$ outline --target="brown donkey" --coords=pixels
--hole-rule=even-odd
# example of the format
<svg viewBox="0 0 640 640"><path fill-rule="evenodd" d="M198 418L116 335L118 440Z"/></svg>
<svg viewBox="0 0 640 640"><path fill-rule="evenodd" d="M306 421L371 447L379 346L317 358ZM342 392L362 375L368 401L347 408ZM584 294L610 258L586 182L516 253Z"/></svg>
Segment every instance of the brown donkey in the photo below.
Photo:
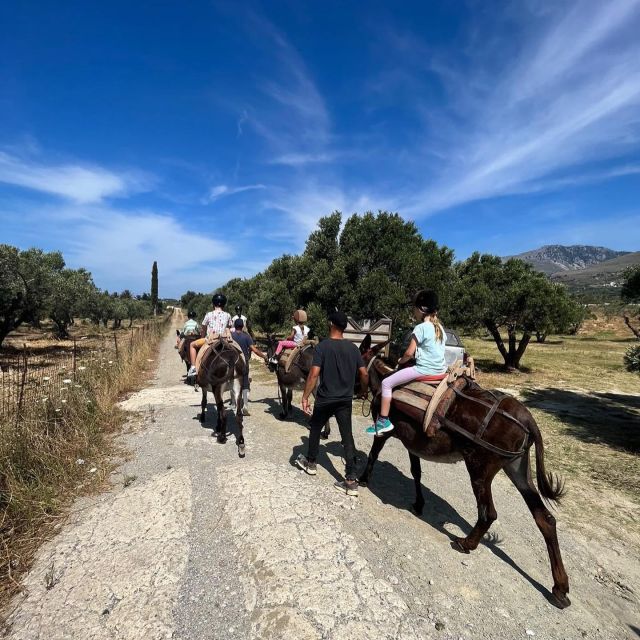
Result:
<svg viewBox="0 0 640 640"><path fill-rule="evenodd" d="M411 472L415 483L416 499L413 508L417 514L421 514L425 503L421 485L421 459L437 462L465 461L477 503L478 520L466 538L454 538L452 546L463 554L474 550L497 517L491 493L492 478L502 469L520 492L531 512L547 544L554 584L548 600L560 609L570 606L568 577L563 564L556 531L556 521L542 500L558 502L564 493L562 481L545 471L543 442L538 426L529 411L515 398L483 389L472 380L466 377L439 431L432 437L428 437L423 430L423 413L416 408L415 415L399 411L392 402L390 418L395 426L393 430L375 438L359 483L365 486L369 481L373 467L388 438L397 437L409 452ZM390 371L378 357L378 352L384 345L372 346L369 334L359 348L369 369L369 383L375 398L381 388L381 381ZM529 453L532 444L535 448L537 490L532 480Z"/></svg>
<svg viewBox="0 0 640 640"><path fill-rule="evenodd" d="M217 412L217 420L215 434L219 443L223 444L227 441L226 432L226 413L224 407L223 392L229 390L233 390L236 400L236 411L235 416L238 432L236 438L239 457L243 458L245 454L245 443L243 435L242 392L242 382L245 369L245 362L239 350L221 340L204 356L197 374L196 382L201 388L202 392L200 422L205 423L207 403L207 392L212 391L215 397Z"/></svg>

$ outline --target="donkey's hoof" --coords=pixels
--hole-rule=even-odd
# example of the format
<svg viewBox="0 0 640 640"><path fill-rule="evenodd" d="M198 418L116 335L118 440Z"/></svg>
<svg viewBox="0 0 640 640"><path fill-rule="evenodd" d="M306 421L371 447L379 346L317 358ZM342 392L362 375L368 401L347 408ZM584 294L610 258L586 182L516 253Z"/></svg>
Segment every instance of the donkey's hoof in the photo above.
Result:
<svg viewBox="0 0 640 640"><path fill-rule="evenodd" d="M285 420L287 418L287 414L285 413L282 413L278 414L278 419L281 420Z"/></svg>
<svg viewBox="0 0 640 640"><path fill-rule="evenodd" d="M217 442L221 444L225 444L227 440L227 439L226 435L221 434L217 434L216 436Z"/></svg>
<svg viewBox="0 0 640 640"><path fill-rule="evenodd" d="M240 458L244 458L246 454L245 453L245 446L243 443L242 445L238 445L238 454Z"/></svg>
<svg viewBox="0 0 640 640"><path fill-rule="evenodd" d="M422 516L423 512L424 504L420 505L415 503L413 503L410 508L410 510L414 515L419 516L417 517Z"/></svg>
<svg viewBox="0 0 640 640"><path fill-rule="evenodd" d="M465 546L465 538L454 538L451 543L452 548L457 551L466 554L470 554L470 550Z"/></svg>
<svg viewBox="0 0 640 640"><path fill-rule="evenodd" d="M561 592L554 587L554 588L548 598L550 603L560 609L564 609L570 606L571 602L567 595Z"/></svg>

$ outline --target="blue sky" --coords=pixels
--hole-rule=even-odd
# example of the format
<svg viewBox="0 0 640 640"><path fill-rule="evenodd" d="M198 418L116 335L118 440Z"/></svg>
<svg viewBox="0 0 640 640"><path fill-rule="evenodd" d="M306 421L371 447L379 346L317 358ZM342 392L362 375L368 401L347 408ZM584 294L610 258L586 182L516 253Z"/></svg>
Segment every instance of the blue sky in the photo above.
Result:
<svg viewBox="0 0 640 640"><path fill-rule="evenodd" d="M62 250L70 266L88 268L102 288L147 290L153 259L159 262L161 296L179 295L188 289L210 291L231 277L253 275L281 253L298 253L319 218L338 208L346 215L387 208L415 221L424 236L451 247L461 260L475 250L509 255L550 243L602 245L625 250L640 250L640 0L465 2L290 1L250 2L136 2L34 1L4 0L0 7L0 242Z"/></svg>

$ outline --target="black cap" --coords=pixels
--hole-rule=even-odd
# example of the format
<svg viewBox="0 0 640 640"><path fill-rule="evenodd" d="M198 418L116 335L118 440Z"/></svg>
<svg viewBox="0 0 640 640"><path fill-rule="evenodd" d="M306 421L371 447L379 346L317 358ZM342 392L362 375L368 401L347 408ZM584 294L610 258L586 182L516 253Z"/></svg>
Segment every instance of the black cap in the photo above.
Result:
<svg viewBox="0 0 640 640"><path fill-rule="evenodd" d="M338 328L343 331L345 330L348 324L348 319L347 315L343 312L339 311L333 311L329 316L329 321Z"/></svg>
<svg viewBox="0 0 640 640"><path fill-rule="evenodd" d="M244 321L240 318L239 318L235 320L234 324L234 328L237 329L242 329L244 326Z"/></svg>

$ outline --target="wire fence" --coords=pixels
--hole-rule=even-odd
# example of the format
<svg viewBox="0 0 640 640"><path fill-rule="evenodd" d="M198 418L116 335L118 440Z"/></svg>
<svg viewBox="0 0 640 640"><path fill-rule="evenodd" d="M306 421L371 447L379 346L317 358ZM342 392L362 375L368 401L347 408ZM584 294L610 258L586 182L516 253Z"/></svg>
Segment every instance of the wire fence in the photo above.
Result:
<svg viewBox="0 0 640 640"><path fill-rule="evenodd" d="M5 423L14 421L16 426L22 415L38 407L59 407L64 404L70 391L120 368L125 362L129 362L141 344L150 338L151 334L163 331L170 316L165 316L146 321L142 325L101 335L74 338L70 347L54 346L46 350L29 349L26 345L20 351L2 359L0 377L0 420Z"/></svg>

